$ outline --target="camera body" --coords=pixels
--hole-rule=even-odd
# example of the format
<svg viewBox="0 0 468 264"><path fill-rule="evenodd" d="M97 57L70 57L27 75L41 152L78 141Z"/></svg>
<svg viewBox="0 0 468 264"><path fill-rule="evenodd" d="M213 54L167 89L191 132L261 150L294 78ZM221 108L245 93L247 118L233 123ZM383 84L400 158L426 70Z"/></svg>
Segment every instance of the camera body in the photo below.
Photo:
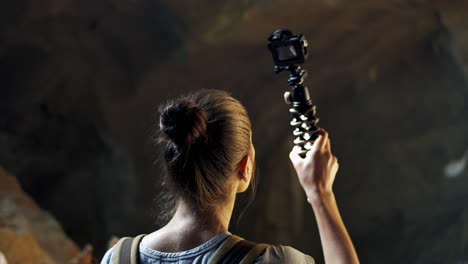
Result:
<svg viewBox="0 0 468 264"><path fill-rule="evenodd" d="M280 67L296 65L304 63L307 57L308 53L307 48L308 44L306 38L301 34L297 35L293 35L291 31L286 29L279 29L272 33L268 39L269 40L268 47L272 54L275 64Z"/></svg>

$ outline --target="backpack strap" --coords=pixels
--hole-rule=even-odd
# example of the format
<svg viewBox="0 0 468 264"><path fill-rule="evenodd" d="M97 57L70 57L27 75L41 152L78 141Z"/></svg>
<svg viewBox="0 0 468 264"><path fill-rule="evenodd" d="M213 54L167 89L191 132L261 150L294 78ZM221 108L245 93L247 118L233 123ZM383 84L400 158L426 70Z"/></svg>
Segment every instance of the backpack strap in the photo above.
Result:
<svg viewBox="0 0 468 264"><path fill-rule="evenodd" d="M270 246L269 244L256 244L245 256L240 263L241 264L251 264L262 254L263 254L266 249L266 248Z"/></svg>
<svg viewBox="0 0 468 264"><path fill-rule="evenodd" d="M209 264L219 264L222 259L231 249L235 244L239 242L242 238L235 235L231 235L226 239L216 251L210 259L208 263Z"/></svg>
<svg viewBox="0 0 468 264"><path fill-rule="evenodd" d="M209 261L208 264L248 264L252 264L258 256L264 252L264 250L270 245L264 244L258 244L244 239L235 235L231 235L231 236L227 238L214 254Z"/></svg>
<svg viewBox="0 0 468 264"><path fill-rule="evenodd" d="M111 258L111 264L138 264L138 259L139 245L141 241L145 235L140 235L133 238L127 237L121 238L114 248L114 251Z"/></svg>

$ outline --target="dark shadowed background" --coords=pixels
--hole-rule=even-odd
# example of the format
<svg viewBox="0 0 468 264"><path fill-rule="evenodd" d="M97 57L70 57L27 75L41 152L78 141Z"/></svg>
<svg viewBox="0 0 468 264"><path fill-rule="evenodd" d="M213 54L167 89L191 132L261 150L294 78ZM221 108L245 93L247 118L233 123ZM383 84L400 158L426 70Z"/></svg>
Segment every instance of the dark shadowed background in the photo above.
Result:
<svg viewBox="0 0 468 264"><path fill-rule="evenodd" d="M322 262L320 245L313 214L298 183L288 158L292 143L289 111L283 100L283 92L288 89L286 72L276 77L266 43L267 34L278 28L288 28L307 36L311 53L305 67L309 73L307 81L323 127L330 131L333 150L341 162L335 186L336 195L343 217L363 263L468 263L468 172L465 167L468 157L468 86L466 74L468 67L468 1L394 0L390 1L294 0L257 1L79 0L15 0L0 3L0 165L17 177L25 190L40 206L56 217L69 237L82 247L86 242L94 245L98 258L104 253L108 239L113 235L124 236L150 232L157 227L155 220L158 213L154 200L159 191L160 171L154 163L158 149L151 144L156 120L155 110L160 103L189 91L205 88L228 90L245 105L252 119L260 183L257 197L237 226L234 222L231 230L251 240L293 246Z"/></svg>

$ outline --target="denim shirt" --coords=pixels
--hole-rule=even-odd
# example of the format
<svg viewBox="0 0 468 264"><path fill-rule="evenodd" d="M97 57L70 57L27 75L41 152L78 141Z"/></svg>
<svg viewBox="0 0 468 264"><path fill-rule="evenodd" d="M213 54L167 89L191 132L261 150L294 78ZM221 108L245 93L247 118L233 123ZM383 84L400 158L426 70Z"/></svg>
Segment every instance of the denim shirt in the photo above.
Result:
<svg viewBox="0 0 468 264"><path fill-rule="evenodd" d="M186 251L176 252L162 252L139 245L139 264L207 264L212 256L225 239L232 235L228 232L218 234L218 235L197 247ZM266 263L288 263L309 264L313 264L315 263L312 257L304 254L301 252L289 246L270 246L265 250L264 254L260 256L256 259L255 264ZM112 248L107 251L100 264L110 264L112 255L114 248Z"/></svg>

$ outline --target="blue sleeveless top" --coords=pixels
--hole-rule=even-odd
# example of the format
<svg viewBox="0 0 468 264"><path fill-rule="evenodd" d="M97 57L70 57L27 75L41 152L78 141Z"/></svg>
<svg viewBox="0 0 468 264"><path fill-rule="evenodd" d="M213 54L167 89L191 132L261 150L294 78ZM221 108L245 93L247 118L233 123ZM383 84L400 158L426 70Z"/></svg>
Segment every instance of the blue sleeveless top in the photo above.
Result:
<svg viewBox="0 0 468 264"><path fill-rule="evenodd" d="M139 250L139 264L207 264L211 257L222 243L226 239L231 235L228 231L217 235L206 242L190 250L178 252L163 252L148 248L140 245ZM266 263L284 263L307 264L315 264L314 259L310 256L303 253L289 246L270 246L265 251L263 255L259 256L255 262L255 264ZM110 262L114 248L112 248L107 251L100 264L110 264Z"/></svg>

